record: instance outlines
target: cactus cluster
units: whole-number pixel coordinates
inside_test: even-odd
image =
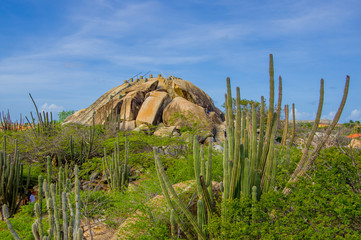
[[[89,133],[86,137],[82,137],[80,144],[80,149],[79,153],[76,153],[75,150],[73,137],[74,136],[70,135],[69,143],[70,155],[70,160],[75,162],[75,163],[80,165],[85,162],[85,160],[90,158],[94,143],[95,137],[95,125],[94,114],[92,120],[92,124],[89,128]]]
[[[57,188],[55,184],[47,181],[50,179],[44,179],[39,175],[39,199],[34,205],[34,210],[36,219],[32,226],[32,232],[35,240],[48,240],[52,239],[57,240],[83,240],[83,231],[80,225],[80,190],[78,174],[79,170],[76,165],[74,170],[75,176],[75,210],[70,198],[70,193],[67,191],[63,191],[59,194],[56,192],[63,188]],[[49,226],[49,228],[45,234],[42,215],[42,203],[43,193],[45,196]],[[20,239],[8,219],[8,214],[7,205],[3,204],[3,213],[6,219],[10,231],[15,239]],[[58,205],[58,201],[57,198],[60,198],[60,205]],[[67,188],[62,190],[68,190]]]
[[[240,100],[240,91],[237,87],[236,110],[235,119],[232,109],[232,100],[230,79],[227,77],[227,92],[225,96],[226,122],[226,137],[224,142],[223,163],[223,182],[221,182],[222,199],[223,203],[243,196],[253,198],[252,211],[255,211],[255,202],[260,199],[262,194],[267,192],[274,188],[276,175],[278,152],[275,146],[275,139],[280,118],[282,95],[282,78],[279,76],[279,89],[277,106],[275,112],[273,57],[271,53],[269,66],[270,84],[270,95],[267,117],[264,98],[262,96],[258,120],[254,103],[250,111],[241,108]],[[197,221],[176,194],[166,175],[156,150],[154,149],[155,163],[162,191],[171,210],[172,230],[176,222],[189,239],[194,238],[186,223],[183,223],[177,214],[178,208],[184,214],[198,236],[198,239],[207,239],[207,234],[203,227],[215,212],[211,187],[211,151],[207,163],[204,160],[204,149],[202,145],[200,149],[198,141],[195,137],[193,144],[194,171],[197,185],[198,205]],[[316,119],[299,164],[288,182],[296,182],[299,176],[303,176],[315,159],[339,119],[346,101],[349,83],[349,78],[347,76],[343,99],[334,120],[328,129],[325,136],[310,156],[308,152],[320,119],[323,102],[323,79],[321,79],[321,85],[319,107]],[[288,106],[285,106],[286,120],[282,144],[286,143],[288,127]],[[293,105],[293,127],[289,147],[293,144],[295,136],[295,110]],[[227,204],[222,204],[221,215],[224,221],[227,217]],[[287,187],[282,191],[287,194],[291,191]],[[169,193],[173,196],[174,204],[171,199]],[[203,180],[206,175],[206,181]]]
[[[274,186],[275,170],[277,165],[276,152],[274,145],[280,115],[282,95],[282,80],[279,76],[279,88],[278,101],[276,111],[274,111],[274,81],[273,58],[270,54],[270,63],[269,67],[270,81],[270,92],[268,113],[267,118],[265,112],[265,103],[262,97],[259,118],[258,120],[254,103],[250,112],[241,109],[240,100],[240,91],[237,87],[236,108],[236,116],[234,120],[232,109],[232,100],[230,79],[227,77],[226,112],[226,123],[227,137],[224,143],[225,148],[224,155],[224,170],[223,183],[224,187],[223,200],[230,200],[238,198],[242,195],[247,197],[251,195],[252,187],[256,185],[257,193],[257,197],[260,198],[262,192],[267,192]],[[259,134],[256,132],[259,128]]]
[[[56,240],[65,239],[63,240],[71,239],[78,240],[82,239],[83,232],[80,226],[80,190],[78,174],[79,170],[76,165],[74,170],[75,176],[75,210],[70,199],[70,193],[66,191],[63,191],[57,194],[58,189],[54,183],[48,184],[47,180],[44,180],[43,184],[43,190],[45,194],[45,198],[47,205],[49,228],[46,235],[44,232],[41,214],[41,201],[35,202],[34,209],[36,215],[36,219],[32,227],[33,235],[36,240],[54,239]],[[60,204],[58,207],[58,196],[60,199]],[[43,179],[39,177],[39,181]],[[39,187],[42,184],[39,182]],[[68,210],[70,214],[68,217]]]
[[[177,224],[186,235],[188,239],[193,239],[193,234],[187,225],[187,224],[182,221],[179,215],[179,210],[183,213],[191,224],[199,239],[207,239],[207,233],[204,227],[210,221],[211,215],[215,213],[215,209],[212,188],[212,144],[210,143],[208,147],[208,152],[207,161],[204,155],[204,145],[199,146],[199,141],[196,135],[193,140],[193,151],[194,169],[196,181],[197,195],[198,199],[197,204],[197,218],[194,217],[179,197],[173,188],[165,172],[155,147],[154,150],[155,164],[161,188],[164,196],[171,210],[171,222],[172,234],[174,237],[175,231],[175,224]],[[171,199],[171,195],[175,203],[174,204]]]
[[[106,153],[106,149],[104,147],[104,155],[102,163],[103,163],[103,173],[107,180],[111,189],[116,191],[123,190],[128,187],[129,182],[129,178],[130,168],[128,164],[129,156],[129,144],[128,139],[129,138],[125,137],[124,150],[124,158],[125,159],[121,160],[119,145],[119,135],[117,140],[114,144],[114,151],[110,159],[108,158]]]
[[[7,153],[7,143],[6,136],[4,136],[3,141],[3,148],[0,154],[0,200],[1,205],[7,204],[9,211],[9,215],[10,217],[17,212],[24,198],[29,185],[30,179],[30,165],[28,171],[28,177],[25,185],[23,182],[23,165],[20,161],[19,153],[17,145],[17,141],[15,141],[15,149],[13,154],[11,155]]]
[[[37,105],[36,104],[33,98],[29,92],[29,95],[32,101],[36,111],[38,123],[36,125],[35,120],[35,119],[31,111],[30,113],[31,121],[26,117],[25,117],[29,125],[35,134],[42,134],[47,136],[52,135],[55,131],[55,121],[53,121],[52,112],[47,112],[43,111],[42,113],[38,111]]]

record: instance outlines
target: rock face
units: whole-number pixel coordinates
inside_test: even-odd
[[[163,121],[166,126],[191,127],[189,128],[195,127],[212,128],[212,124],[210,119],[202,107],[191,102],[182,97],[176,97],[170,102],[163,112]]]
[[[154,91],[152,92],[151,92],[142,105],[140,110],[137,116],[136,121],[137,125],[139,125],[143,123],[147,124],[156,125],[162,121],[162,113],[166,105],[167,106],[171,100],[170,96],[167,92],[159,91]]]
[[[182,79],[173,77],[167,78],[158,75],[158,77],[141,78],[141,79],[126,81],[122,84],[110,90],[104,94],[90,106],[75,113],[67,118],[64,123],[72,123],[90,125],[94,119],[95,124],[103,124],[110,119],[120,119],[127,130],[131,130],[143,124],[152,125],[156,125],[163,122],[165,126],[176,126],[178,129],[185,126],[192,127],[196,126],[201,126],[209,132],[213,132],[217,125],[221,124],[224,120],[224,115],[214,104],[211,98],[203,91],[190,82]]]

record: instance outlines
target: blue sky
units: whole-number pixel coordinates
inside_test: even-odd
[[[0,6],[0,112],[9,110],[14,120],[21,114],[27,115],[34,110],[28,92],[32,94],[40,108],[57,114],[60,110],[78,110],[87,107],[105,92],[140,72],[145,73],[172,75],[191,81],[211,96],[218,107],[224,102],[225,82],[227,75],[231,78],[233,88],[240,86],[242,98],[258,100],[263,95],[268,99],[268,61],[270,52],[274,54],[275,75],[283,77],[283,104],[296,104],[296,119],[313,119],[317,108],[320,78],[325,78],[325,99],[323,118],[331,118],[337,110],[342,96],[346,75],[351,75],[349,96],[340,122],[361,119],[361,2],[357,0],[330,1],[304,0],[252,1],[228,0],[216,1],[194,0],[172,1],[148,1],[64,0],[60,1],[30,0],[2,0]]]

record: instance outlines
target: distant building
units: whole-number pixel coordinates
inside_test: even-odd
[[[347,138],[353,139],[356,138],[361,138],[361,133],[353,133],[355,134],[348,135]]]

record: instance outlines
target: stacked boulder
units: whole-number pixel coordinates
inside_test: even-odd
[[[89,107],[78,111],[66,119],[63,123],[72,123],[88,125],[92,123],[94,117],[95,124],[103,124],[112,116],[117,116],[126,130],[132,130],[141,125],[158,125],[162,122],[165,127],[175,127],[179,129],[183,127],[198,128],[215,136],[216,130],[224,121],[224,115],[214,104],[211,98],[202,90],[190,82],[179,78],[173,77],[165,78],[160,75],[156,78],[149,74],[149,78],[145,78],[141,77],[133,81],[133,79],[127,80],[121,85],[115,87],[104,94]]]

